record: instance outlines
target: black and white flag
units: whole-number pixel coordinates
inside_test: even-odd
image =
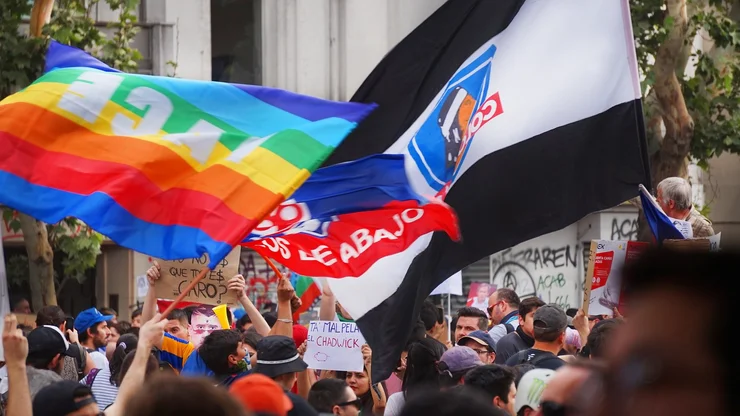
[[[649,181],[637,66],[627,0],[449,0],[391,51],[374,70],[353,97],[353,101],[378,103],[380,107],[346,139],[325,165],[357,159],[375,153],[398,153],[406,155],[406,172],[415,190],[422,195],[441,197],[458,212],[463,243],[454,243],[443,233],[425,233],[403,252],[382,258],[360,277],[331,280],[331,289],[355,320],[374,352],[373,380],[387,379],[394,367],[424,298],[446,278],[487,255],[566,226],[592,212],[612,207],[637,195],[638,185]]]

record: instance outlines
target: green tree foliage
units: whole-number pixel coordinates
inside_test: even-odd
[[[40,76],[43,71],[45,53],[50,38],[83,49],[114,68],[128,72],[136,71],[142,54],[131,45],[139,29],[137,25],[137,7],[140,0],[57,0],[50,22],[45,26],[43,38],[31,38],[26,35],[33,2],[28,0],[3,0],[0,8],[0,100],[24,87]],[[53,257],[31,253],[32,249],[27,246],[29,256],[18,256],[8,258],[8,273],[11,284],[22,284],[25,276],[30,276],[32,292],[41,291],[46,293],[32,293],[33,308],[37,309],[44,304],[56,304],[56,290],[45,290],[45,284],[37,281],[45,279],[37,264],[44,262],[50,271],[56,262],[59,266],[54,274],[55,286],[60,289],[68,279],[84,280],[86,271],[95,266],[103,237],[75,218],[67,218],[59,223],[51,225],[36,222],[36,228],[43,227],[54,255],[62,261],[53,262]],[[95,21],[92,15],[99,3],[106,3],[111,10],[118,13],[118,20],[106,24],[112,36],[105,34],[106,25]],[[21,230],[25,218],[5,206],[2,217],[15,233]]]
[[[740,13],[740,5],[734,0],[631,0],[630,4],[637,47],[638,64],[644,79],[642,86],[654,184],[669,176],[685,176],[686,157],[694,157],[702,168],[706,168],[708,160],[725,152],[740,153],[740,63],[740,29],[736,21]],[[702,50],[694,50],[692,46],[698,34],[704,40]]]

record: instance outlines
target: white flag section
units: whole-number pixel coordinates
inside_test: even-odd
[[[10,313],[10,305],[8,287],[3,248],[1,240],[0,243],[0,335],[4,328],[4,319],[7,314]],[[4,352],[2,342],[0,342],[0,361],[4,361]]]
[[[436,295],[447,294],[461,296],[463,295],[462,271],[456,273],[446,280],[436,288],[432,292],[430,295]]]
[[[640,100],[640,90],[627,0],[526,0],[508,27],[484,44],[462,64],[447,84],[428,105],[422,114],[385,153],[405,153],[407,174],[415,190],[422,195],[434,194],[444,198],[476,163],[485,157],[506,148],[525,144],[530,138],[547,133],[556,136],[560,128],[603,113],[619,105]],[[388,256],[375,263],[365,274],[353,279],[332,279],[329,284],[340,302],[357,321],[397,291],[414,259],[428,247],[432,238],[431,233],[422,236],[404,252]],[[509,181],[513,178],[488,178],[489,181]],[[441,145],[446,153],[445,159],[438,158]],[[480,192],[485,194],[487,184],[480,183]],[[547,186],[548,177],[542,177],[542,185]]]

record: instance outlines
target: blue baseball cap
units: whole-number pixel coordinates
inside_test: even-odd
[[[100,311],[93,307],[85,310],[81,312],[75,319],[74,327],[79,333],[84,332],[88,329],[102,322],[111,320],[115,317],[112,315],[103,315]]]
[[[232,312],[236,321],[242,318],[246,313],[244,309],[238,308],[240,309],[233,309]]]
[[[461,338],[458,344],[462,343],[465,340],[471,340],[479,344],[488,348],[490,352],[496,352],[495,343],[492,338],[487,332],[476,330]]]

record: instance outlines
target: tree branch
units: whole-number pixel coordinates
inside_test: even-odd
[[[655,79],[655,92],[662,111],[666,132],[659,151],[654,159],[653,174],[653,181],[656,183],[668,176],[679,175],[688,155],[693,134],[694,124],[687,108],[676,73],[676,69],[688,35],[688,17],[686,0],[666,0],[667,13],[673,20],[672,28],[658,50],[654,67]]]

